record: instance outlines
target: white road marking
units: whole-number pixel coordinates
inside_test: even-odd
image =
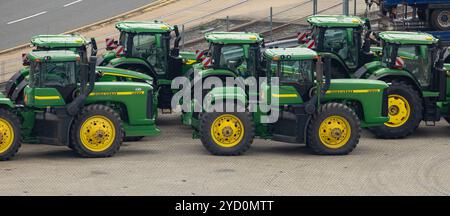
[[[68,6],[84,1],[82,0],[77,0],[75,1],[64,5],[63,7],[68,7]]]
[[[9,25],[15,23],[31,18],[47,13],[47,11],[44,11],[39,13],[26,17],[22,18],[17,20],[11,21],[7,23]]]

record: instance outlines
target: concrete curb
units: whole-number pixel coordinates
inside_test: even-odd
[[[175,2],[179,0],[157,0],[153,2],[135,9],[106,19],[95,22],[72,30],[61,33],[62,34],[71,34],[77,32],[81,32],[98,25],[100,25],[111,22],[117,19],[124,18],[134,13],[136,13],[140,11],[145,12],[159,8]],[[25,44],[20,45],[0,51],[0,55],[4,54],[24,48],[28,47],[32,44],[28,43],[27,43]]]

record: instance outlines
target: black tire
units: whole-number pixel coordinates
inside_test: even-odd
[[[214,155],[229,156],[233,156],[240,155],[246,152],[250,147],[253,141],[255,134],[255,127],[250,112],[227,112],[204,112],[199,115],[200,120],[199,129],[200,138],[203,145],[210,153]],[[215,120],[220,117],[224,117],[224,115],[228,115],[236,118],[241,121],[244,132],[241,139],[237,144],[227,147],[219,145],[213,138],[211,132],[211,128]],[[242,107],[238,105],[228,104],[231,106]]]
[[[418,127],[423,117],[423,109],[422,100],[418,92],[411,85],[406,82],[402,81],[397,81],[393,80],[388,90],[388,97],[394,94],[402,96],[403,98],[407,100],[410,108],[410,114],[408,119],[403,125],[396,127],[391,127],[386,125],[387,123],[381,126],[374,127],[368,128],[372,133],[379,138],[388,139],[397,139],[406,137],[412,134]],[[391,110],[391,107],[387,108]]]
[[[439,9],[433,10],[433,12],[431,14],[431,23],[433,27],[437,30],[445,31],[450,30],[450,9],[446,9]]]
[[[10,124],[12,128],[14,137],[12,142],[7,149],[2,149],[0,145],[0,149],[2,151],[0,154],[0,161],[5,161],[10,159],[16,155],[18,151],[21,146],[21,131],[20,122],[17,116],[11,112],[5,109],[0,108],[0,120],[5,121]],[[3,142],[3,136],[9,136],[8,133],[5,132],[1,135],[0,144],[1,145],[5,144]]]
[[[145,137],[143,136],[129,136],[131,137],[126,137],[125,136],[124,141],[129,142],[136,142],[141,140]]]
[[[90,105],[84,108],[80,114],[76,118],[71,128],[71,147],[80,155],[84,157],[108,157],[112,156],[119,151],[122,141],[124,132],[123,131],[121,120],[119,114],[109,107],[104,105],[94,104],[95,105]],[[80,131],[83,124],[92,116],[100,116],[104,118],[109,120],[114,125],[114,129],[115,135],[112,139],[113,139],[112,144],[105,149],[100,151],[95,151],[91,150],[85,146],[82,142],[80,135]],[[101,137],[105,136],[106,135],[102,135]],[[93,124],[96,125],[96,123]],[[105,125],[102,126],[105,127]]]
[[[307,145],[315,154],[324,155],[344,155],[348,154],[354,150],[358,143],[360,138],[361,130],[360,121],[355,112],[347,106],[343,104],[339,103],[327,103],[321,107],[318,113],[313,116],[308,126],[307,141]],[[345,143],[341,144],[337,144],[340,146],[332,147],[333,144],[327,143],[322,142],[320,135],[321,125],[325,121],[329,121],[331,116],[337,116],[347,121],[350,131],[350,135],[347,134],[349,132],[344,129],[339,129],[340,136],[341,135],[345,134],[343,139],[348,139]]]

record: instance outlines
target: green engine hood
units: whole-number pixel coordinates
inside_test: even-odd
[[[153,81],[153,78],[145,74],[129,70],[122,69],[116,68],[107,67],[97,66],[96,70],[103,76],[114,76],[130,78],[137,79],[145,80],[151,82]]]

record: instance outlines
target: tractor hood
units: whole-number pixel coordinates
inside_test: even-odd
[[[116,68],[107,67],[97,66],[96,71],[103,76],[110,76],[123,77],[128,78],[145,80],[151,82],[153,81],[153,78],[145,74],[129,70],[122,69]]]
[[[357,79],[332,79],[331,81],[331,85],[328,92],[326,93],[361,93],[380,92],[389,86],[385,83],[385,82],[377,80]]]

